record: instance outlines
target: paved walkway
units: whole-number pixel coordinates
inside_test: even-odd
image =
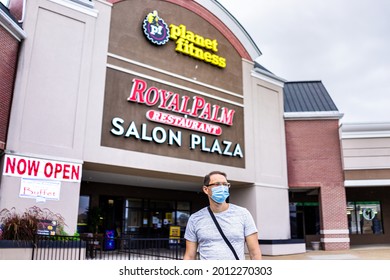
[[[331,251],[326,251],[320,250],[316,251],[312,250],[307,250],[306,253],[289,255],[277,256],[263,256],[263,260],[390,260],[390,244],[383,244],[381,245],[370,245],[352,246],[349,250]]]

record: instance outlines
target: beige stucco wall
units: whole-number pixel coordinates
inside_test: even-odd
[[[283,83],[275,79],[270,79],[260,73],[250,71],[251,64],[247,64],[244,68],[250,75],[244,75],[244,82],[245,102],[246,108],[245,112],[246,138],[247,149],[252,152],[247,153],[247,171],[250,175],[247,177],[252,179],[250,186],[232,190],[231,201],[238,204],[247,207],[253,215],[259,230],[259,239],[286,239],[290,238],[289,210],[285,136],[285,132],[283,114]]]
[[[357,123],[355,124],[344,124],[341,128],[342,144],[344,163],[344,170],[363,169],[381,169],[390,167],[390,123],[365,123],[361,124]]]
[[[345,175],[345,183],[346,187],[377,186],[390,186],[390,123],[357,123],[355,124],[344,124],[341,128],[341,138],[343,156],[343,160]]]
[[[51,160],[58,160],[79,163],[83,163],[83,151],[85,143],[85,130],[88,99],[93,97],[95,82],[102,88],[100,81],[104,80],[105,56],[101,54],[106,52],[108,41],[108,29],[111,5],[102,1],[95,1],[95,8],[91,9],[68,1],[60,1],[32,0],[27,2],[25,21],[23,27],[27,35],[21,49],[10,121],[6,152],[26,156],[31,156]],[[80,183],[62,182],[60,201],[48,201],[37,206],[47,208],[63,216],[67,225],[65,229],[66,233],[73,234],[76,228]],[[2,176],[0,192],[0,209],[15,207],[20,211],[36,204],[34,199],[18,198],[21,178]]]
[[[389,205],[390,173],[390,123],[349,123],[341,125],[341,138],[343,157],[345,182],[346,192],[348,201],[380,201],[380,217],[384,230],[389,221],[390,213]],[[385,229],[383,234],[350,234],[351,244],[379,244],[388,243],[389,239],[388,233]]]
[[[389,167],[390,163],[389,157],[390,155],[390,137],[376,138],[370,138],[363,138],[357,139],[352,138],[348,139],[344,138],[342,142],[343,147],[344,161],[344,166],[346,170],[359,169],[380,169],[384,168]]]

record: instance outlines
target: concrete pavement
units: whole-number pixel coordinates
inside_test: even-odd
[[[263,256],[263,260],[390,260],[390,244],[381,244],[379,245],[369,245],[351,246],[350,250],[330,251],[326,251],[320,250],[316,251],[312,250],[307,250],[306,253],[289,255],[277,256]]]

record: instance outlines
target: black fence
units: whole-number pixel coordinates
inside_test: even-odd
[[[86,241],[82,240],[78,237],[66,236],[52,236],[36,235],[33,243],[32,260],[79,260],[84,259],[82,255],[87,245]]]
[[[155,238],[106,238],[100,235],[96,235],[88,237],[56,236],[47,236],[37,235],[35,239],[32,260],[89,260],[93,259],[100,260],[178,260],[183,259],[185,248],[185,239]]]

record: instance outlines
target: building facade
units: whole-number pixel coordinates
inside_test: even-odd
[[[180,226],[183,233],[189,215],[207,204],[207,199],[201,190],[204,175],[214,170],[225,171],[232,186],[229,201],[247,207],[252,214],[259,229],[259,241],[265,254],[285,254],[305,251],[305,242],[320,241],[325,250],[350,248],[349,218],[346,214],[348,193],[344,186],[343,162],[339,128],[340,113],[321,82],[287,82],[255,62],[261,52],[240,24],[216,1],[201,0],[193,1],[174,0],[156,1],[106,1],[30,0],[24,8],[23,30],[27,35],[21,46],[6,141],[1,162],[0,209],[14,207],[21,211],[35,205],[61,214],[65,220],[67,233],[118,229],[123,234],[145,237],[167,237],[170,225]]]
[[[390,165],[390,123],[352,123],[350,124],[343,124],[341,127],[341,139],[344,163],[345,189],[346,189],[348,225],[351,239],[351,244],[380,244],[389,243],[390,238],[388,230],[389,216],[390,212],[389,207]]]
[[[318,81],[310,82],[294,82],[286,83],[284,88],[285,98],[285,118],[288,166],[288,179],[290,190],[290,200],[291,214],[294,218],[296,228],[293,232],[299,237],[304,237],[308,240],[321,241],[325,250],[349,249],[349,235],[345,213],[345,194],[339,131],[339,119],[343,116],[339,112],[322,83]]]

